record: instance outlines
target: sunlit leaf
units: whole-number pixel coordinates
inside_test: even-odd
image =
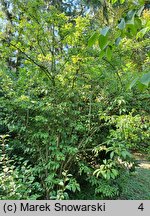
[[[100,52],[99,57],[102,58],[104,57],[105,53],[105,51],[103,50],[101,51]]]
[[[125,28],[126,24],[124,19],[123,17],[118,25],[118,28],[122,30]]]
[[[106,50],[106,56],[109,61],[111,60],[112,55],[112,51],[110,47],[108,46]]]
[[[112,5],[113,4],[117,2],[117,0],[111,0]]]
[[[90,38],[88,42],[88,46],[90,47],[94,45],[98,38],[99,35],[96,31]]]
[[[103,28],[100,33],[104,36],[106,36],[110,28],[110,27],[107,26]]]
[[[140,81],[141,83],[147,86],[149,85],[150,81],[150,72],[145,74],[141,77]]]
[[[144,8],[144,6],[142,6],[138,11],[136,14],[138,14],[136,15],[140,17]]]
[[[150,28],[146,27],[142,29],[137,33],[136,39],[141,38],[150,30],[148,29]]]
[[[125,1],[126,0],[120,0],[120,2],[122,5]]]
[[[101,49],[101,50],[105,49],[109,42],[107,36],[100,35],[99,38],[99,45]]]

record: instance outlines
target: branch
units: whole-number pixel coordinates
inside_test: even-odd
[[[121,85],[122,88],[123,86],[123,84],[120,76],[115,66],[109,61],[105,58],[102,58],[103,60],[109,64],[110,64],[110,65],[115,71],[115,72],[117,75]]]
[[[50,74],[47,68],[42,65],[38,63],[26,53],[23,51],[18,47],[14,44],[10,42],[9,43],[10,45],[18,50],[24,55],[25,55],[28,60],[33,63],[37,66],[43,71],[44,71],[48,78],[51,80],[53,79],[52,75]],[[6,39],[5,42],[7,42]]]
[[[98,128],[96,127],[96,129],[95,130],[93,130],[93,132],[91,132],[91,134],[89,134],[89,136],[87,136],[87,138],[85,139],[83,138],[80,143],[78,144],[78,151],[81,147],[85,141],[86,142],[89,138],[92,137],[97,130]],[[70,156],[66,162],[64,166],[64,171],[67,167],[69,164],[73,159],[76,156],[76,154]],[[77,153],[78,153],[79,151]],[[81,151],[81,150],[80,150]]]

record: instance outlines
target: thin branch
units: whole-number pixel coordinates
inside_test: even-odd
[[[95,130],[92,130],[94,131],[90,133],[92,134],[89,134],[89,135],[85,140],[84,137],[78,145],[78,151],[80,149],[84,142],[85,142],[91,137],[92,137],[97,130],[98,129],[97,126]],[[76,154],[72,155],[71,155],[66,162],[64,166],[64,171],[66,169],[69,164],[73,159],[76,155]]]
[[[9,43],[9,44],[18,50],[24,55],[25,55],[28,60],[33,63],[37,66],[42,70],[43,70],[48,77],[48,78],[52,80],[52,76],[49,72],[47,68],[42,65],[38,63],[26,53],[23,51],[18,47],[14,44],[10,42]],[[6,39],[5,42],[7,42]]]
[[[102,58],[103,60],[109,64],[110,64],[110,66],[114,69],[117,76],[120,82],[122,88],[123,86],[123,84],[120,76],[115,66],[109,61],[105,58]]]

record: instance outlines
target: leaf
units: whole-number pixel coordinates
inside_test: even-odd
[[[111,160],[114,156],[114,151],[112,151],[110,155]]]
[[[97,169],[93,172],[93,176],[94,175],[101,170]]]
[[[136,26],[137,30],[142,28],[143,25],[141,19],[140,18],[136,18],[135,20],[135,24],[134,25]]]
[[[134,19],[136,12],[135,10],[132,10],[128,12],[127,15],[127,19],[126,24],[130,24],[134,25]]]
[[[67,176],[67,172],[65,171],[63,171],[62,174],[63,176]]]
[[[115,175],[113,173],[109,174],[111,175],[111,178],[115,179]]]
[[[66,185],[65,189],[66,187],[66,189],[71,191],[72,190],[72,186],[70,185]]]
[[[129,86],[129,89],[131,89],[136,83],[139,78],[138,77],[134,79]]]
[[[117,37],[119,38],[116,38],[115,43],[116,46],[118,46],[122,38],[121,37]]]
[[[116,0],[113,0],[111,1],[113,5],[115,3],[118,1]]]
[[[134,17],[130,20],[126,21],[126,24],[130,25],[134,25]]]
[[[129,30],[128,34],[131,35],[128,37],[132,36],[136,36],[137,34],[137,30],[136,26],[132,24],[128,24]]]
[[[5,173],[9,171],[9,168],[7,167],[6,166],[3,170]]]
[[[126,159],[126,151],[122,151],[121,154],[124,159]]]
[[[110,171],[108,169],[108,172],[106,174],[106,179],[109,180],[111,176],[110,175]]]
[[[120,0],[120,2],[122,5],[125,1],[126,0]]]
[[[88,42],[88,46],[90,47],[93,46],[98,38],[99,35],[96,31],[90,38]]]
[[[103,28],[100,33],[104,36],[106,36],[110,28],[110,27],[107,26]]]
[[[150,81],[150,72],[145,74],[141,77],[140,81],[141,83],[147,86],[149,85]]]
[[[136,15],[140,17],[144,8],[144,6],[142,6],[137,12],[136,14],[138,14]]]
[[[101,171],[102,176],[106,179],[107,177],[107,175],[105,171]]]
[[[118,171],[115,169],[113,169],[111,170],[114,175],[117,176],[118,175]]]
[[[137,86],[140,91],[144,91],[146,87],[146,85],[145,85],[140,82],[139,81]]]
[[[112,55],[112,51],[109,45],[106,50],[106,56],[109,61],[111,60]]]
[[[67,177],[72,177],[74,175],[70,174],[67,174]]]
[[[60,181],[59,184],[60,186],[64,186],[64,185],[63,181]]]
[[[107,163],[107,160],[105,159],[104,158],[103,162],[106,166]]]
[[[126,19],[122,18],[120,24],[119,22],[118,27],[121,31],[122,30],[125,28],[126,22],[125,24],[125,20]]]
[[[105,51],[103,49],[100,53],[99,57],[102,58],[104,57],[105,53]]]
[[[102,170],[98,169],[94,171],[93,174],[94,175],[96,175],[97,179],[101,173],[101,171]]]
[[[150,28],[146,27],[142,29],[137,33],[136,39],[141,38],[150,30],[148,29]]]
[[[100,35],[99,38],[99,45],[101,49],[101,50],[105,49],[109,42],[107,36]]]
[[[73,183],[72,185],[72,191],[75,192],[76,191],[76,187]]]

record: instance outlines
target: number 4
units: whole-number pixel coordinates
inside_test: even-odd
[[[144,209],[143,203],[141,203],[138,208],[139,210],[143,211]]]

